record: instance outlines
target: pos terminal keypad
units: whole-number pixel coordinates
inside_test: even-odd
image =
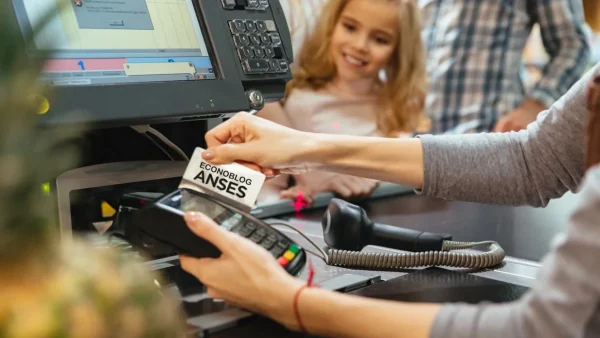
[[[134,214],[132,222],[142,233],[155,239],[173,248],[175,252],[187,254],[198,258],[207,257],[219,257],[221,253],[216,247],[193,233],[183,220],[183,215],[190,211],[201,212],[223,228],[250,240],[270,252],[280,265],[290,274],[297,275],[306,263],[306,253],[300,246],[282,232],[265,223],[257,218],[206,194],[186,189],[180,189],[139,210]]]

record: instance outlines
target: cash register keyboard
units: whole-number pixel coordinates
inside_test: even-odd
[[[282,44],[281,38],[274,20],[264,20],[234,19],[227,22],[236,48],[239,60],[246,75],[273,74],[284,74],[288,72],[289,66]],[[221,0],[223,8],[229,10],[241,10],[255,12],[266,12],[270,6],[268,0]]]
[[[238,56],[245,74],[286,73],[289,68],[283,48],[281,39],[274,21],[272,20],[247,20],[237,19],[228,21],[231,34],[236,47]]]

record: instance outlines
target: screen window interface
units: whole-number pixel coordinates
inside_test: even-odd
[[[191,0],[71,0],[58,12],[58,0],[13,0],[14,8],[22,29],[30,30],[50,10],[58,13],[53,19],[37,37],[35,41],[35,49],[39,50],[50,51],[51,58],[46,61],[41,80],[57,86],[98,85],[215,79],[213,67],[199,23]]]

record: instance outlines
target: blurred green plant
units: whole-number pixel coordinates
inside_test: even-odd
[[[36,127],[36,122],[39,118],[38,112],[43,98],[48,95],[46,87],[38,79],[43,63],[44,54],[30,54],[27,47],[34,41],[35,33],[41,30],[54,13],[48,13],[32,31],[23,33],[15,23],[12,12],[12,0],[1,0],[0,15],[0,234],[0,264],[5,266],[36,255],[45,255],[54,249],[55,235],[58,227],[54,225],[54,207],[50,200],[42,195],[40,188],[43,183],[51,181],[61,173],[75,165],[77,160],[77,151],[73,142],[79,134],[80,128],[69,127],[46,129]]]
[[[88,242],[75,238],[71,241],[62,241],[58,235],[58,226],[55,222],[55,204],[42,191],[42,184],[54,180],[60,174],[76,166],[78,155],[75,142],[83,127],[40,128],[36,125],[42,98],[48,95],[48,90],[39,79],[45,54],[30,54],[27,47],[32,45],[36,35],[55,13],[48,13],[32,31],[23,34],[13,19],[12,0],[0,0],[0,286],[0,338],[75,337],[181,337],[183,330],[181,311],[174,300],[159,290],[160,276],[150,272],[139,262],[109,249],[93,249]]]

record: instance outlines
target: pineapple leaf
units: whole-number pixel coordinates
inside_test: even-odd
[[[41,98],[50,94],[39,78],[43,64],[43,60],[52,54],[49,50],[34,50],[36,36],[58,12],[47,12],[31,31],[22,32],[14,19],[12,1],[1,0],[0,8],[0,258],[0,263],[19,262],[24,256],[39,255],[48,255],[55,247],[56,235],[58,227],[55,223],[55,208],[53,200],[43,195],[41,189],[42,184],[53,180],[60,174],[76,165],[78,156],[74,142],[81,133],[81,127],[54,127],[50,129],[39,127],[37,113]],[[67,2],[60,0],[61,7]]]

